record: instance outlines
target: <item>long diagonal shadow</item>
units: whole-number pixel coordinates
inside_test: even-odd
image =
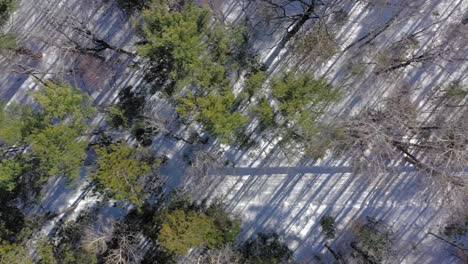
[[[348,166],[308,166],[300,167],[244,167],[224,168],[217,172],[224,175],[235,176],[241,176],[268,175],[280,175],[285,174],[289,175],[306,174],[329,174],[352,173],[356,171],[352,167]],[[386,168],[394,172],[400,173],[407,172],[414,172],[418,170],[412,166],[405,166],[403,167],[392,167]]]

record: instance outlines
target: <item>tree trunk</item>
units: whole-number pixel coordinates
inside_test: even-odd
[[[325,246],[331,253],[337,261],[340,264],[346,264],[346,262],[340,254],[336,252],[326,243],[325,242]]]
[[[392,143],[395,148],[404,154],[404,155],[409,162],[418,168],[431,172],[434,171],[426,166],[413,155],[405,148],[403,143],[398,141],[393,141]]]
[[[463,248],[451,242],[446,239],[431,232],[428,232],[428,234],[433,236],[441,240],[450,245],[463,251],[467,251],[468,253],[468,249]]]
[[[294,23],[293,27],[285,34],[279,43],[277,47],[279,50],[283,49],[286,45],[299,31],[307,21],[311,18],[315,8],[315,1],[313,1],[302,16],[298,21]]]
[[[367,262],[367,263],[372,264],[379,264],[379,261],[375,260],[373,257],[369,255],[360,248],[359,247],[357,244],[357,242],[352,242],[351,245],[352,248],[364,258]]]
[[[291,29],[285,34],[277,45],[276,44],[275,50],[269,57],[266,61],[265,64],[268,68],[269,67],[277,56],[283,49],[287,44],[299,31],[309,19],[313,18],[313,13],[315,9],[315,0],[314,0],[308,7],[304,13],[293,25]]]
[[[387,68],[376,72],[376,75],[380,75],[380,74],[389,72],[402,68],[406,67],[412,64],[412,63],[421,62],[429,59],[432,58],[432,54],[425,53],[407,60],[395,65],[391,66]]]

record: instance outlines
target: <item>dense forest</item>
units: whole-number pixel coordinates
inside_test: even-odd
[[[269,263],[468,263],[468,253],[468,2],[461,0],[154,0],[0,0],[0,153],[0,264],[145,263]]]

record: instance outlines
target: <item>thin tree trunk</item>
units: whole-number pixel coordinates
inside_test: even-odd
[[[406,67],[416,62],[421,62],[430,58],[431,56],[431,54],[430,54],[425,53],[407,60],[395,65],[391,66],[387,68],[376,72],[376,75],[380,75],[380,74],[389,72],[402,68]]]
[[[468,253],[468,249],[463,248],[459,246],[454,243],[451,242],[446,239],[431,232],[429,232],[427,233],[441,240],[450,245],[463,251],[467,251]]]
[[[409,162],[415,166],[421,169],[432,171],[431,169],[426,166],[421,162],[405,148],[402,142],[397,141],[393,141],[392,144],[401,152],[402,152]]]
[[[370,43],[382,33],[391,26],[392,23],[396,20],[396,16],[394,16],[394,17],[384,24],[384,26],[371,31],[365,35],[355,41],[342,50],[345,52],[359,43],[367,38],[369,38],[368,40],[361,45],[359,46],[361,47],[366,45]]]
[[[307,9],[303,15],[283,37],[279,43],[277,47],[278,50],[282,50],[286,45],[299,31],[307,21],[311,18],[315,8],[315,1],[313,1],[309,7]]]
[[[331,253],[338,262],[340,264],[346,264],[346,262],[339,253],[335,252],[326,242],[325,245],[325,246]]]
[[[372,256],[369,255],[360,248],[357,246],[357,242],[352,242],[351,245],[351,247],[365,259],[370,264],[379,264],[379,261],[375,260]]]

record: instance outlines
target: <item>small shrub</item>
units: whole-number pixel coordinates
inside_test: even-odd
[[[335,220],[332,216],[328,215],[326,215],[320,219],[320,224],[322,229],[322,233],[323,233],[326,239],[333,239],[335,236],[335,228],[336,230],[335,224]]]
[[[108,113],[106,119],[110,126],[117,128],[126,127],[128,122],[128,120],[126,116],[125,115],[124,111],[117,106],[116,105],[112,105],[107,108]]]
[[[350,73],[354,76],[360,77],[364,75],[366,71],[367,68],[366,67],[364,64],[356,63],[354,65],[354,63],[350,65],[349,70],[350,68]]]
[[[143,8],[148,7],[152,0],[117,0],[117,3],[120,8],[125,12],[131,15],[131,14],[141,11]]]
[[[336,12],[335,13],[333,16],[334,24],[335,22],[338,26],[342,26],[349,21],[349,14],[346,10],[342,9],[341,9]]]
[[[0,0],[0,26],[4,26],[3,25],[6,21],[8,18],[10,14],[15,8],[15,0]]]
[[[127,86],[120,91],[118,97],[120,102],[108,108],[108,122],[114,127],[124,127],[128,128],[132,126],[136,120],[142,116],[144,104],[145,104],[145,97],[142,91],[134,90],[132,86]]]
[[[452,223],[444,227],[444,234],[445,235],[452,238],[460,237],[466,235],[468,232],[468,219],[466,219],[464,223]]]
[[[255,237],[245,242],[240,248],[246,263],[265,264],[271,264],[284,263],[291,259],[293,253],[288,247],[276,233],[258,233]]]
[[[139,120],[134,125],[131,132],[132,136],[136,138],[142,145],[143,146],[148,146],[152,144],[152,140],[154,135],[157,131],[155,128],[146,126],[144,122]]]
[[[19,46],[17,44],[16,37],[12,34],[7,34],[0,35],[0,49],[14,50],[15,49]]]
[[[262,98],[259,103],[256,107],[254,111],[258,116],[260,120],[260,125],[262,128],[266,128],[272,126],[274,123],[274,118],[275,114],[273,109],[266,98]]]
[[[307,32],[295,41],[294,45],[294,50],[299,56],[322,60],[327,60],[331,58],[338,50],[338,46],[336,42],[334,37],[331,32],[326,30],[325,27],[315,26],[312,30]]]
[[[160,245],[175,255],[185,255],[190,248],[196,248],[219,249],[228,244],[232,244],[240,230],[240,222],[230,217],[221,204],[216,203],[207,208],[199,208],[187,200],[175,208],[175,203],[171,206],[173,209],[163,214],[161,228],[159,235]]]
[[[353,228],[354,232],[357,237],[357,241],[352,243],[353,248],[357,249],[359,253],[360,252],[364,252],[367,257],[378,263],[382,262],[386,259],[390,257],[392,250],[392,232],[386,225],[379,221],[376,221],[368,217],[367,223],[363,224],[356,224]]]
[[[443,89],[442,89],[444,97],[452,99],[463,99],[468,96],[468,90],[466,87],[462,86],[461,81],[457,80],[459,81],[454,81],[452,82]]]
[[[259,71],[250,75],[245,83],[245,91],[248,93],[249,97],[252,97],[256,92],[260,90],[264,81],[265,81],[266,75],[264,71]]]

